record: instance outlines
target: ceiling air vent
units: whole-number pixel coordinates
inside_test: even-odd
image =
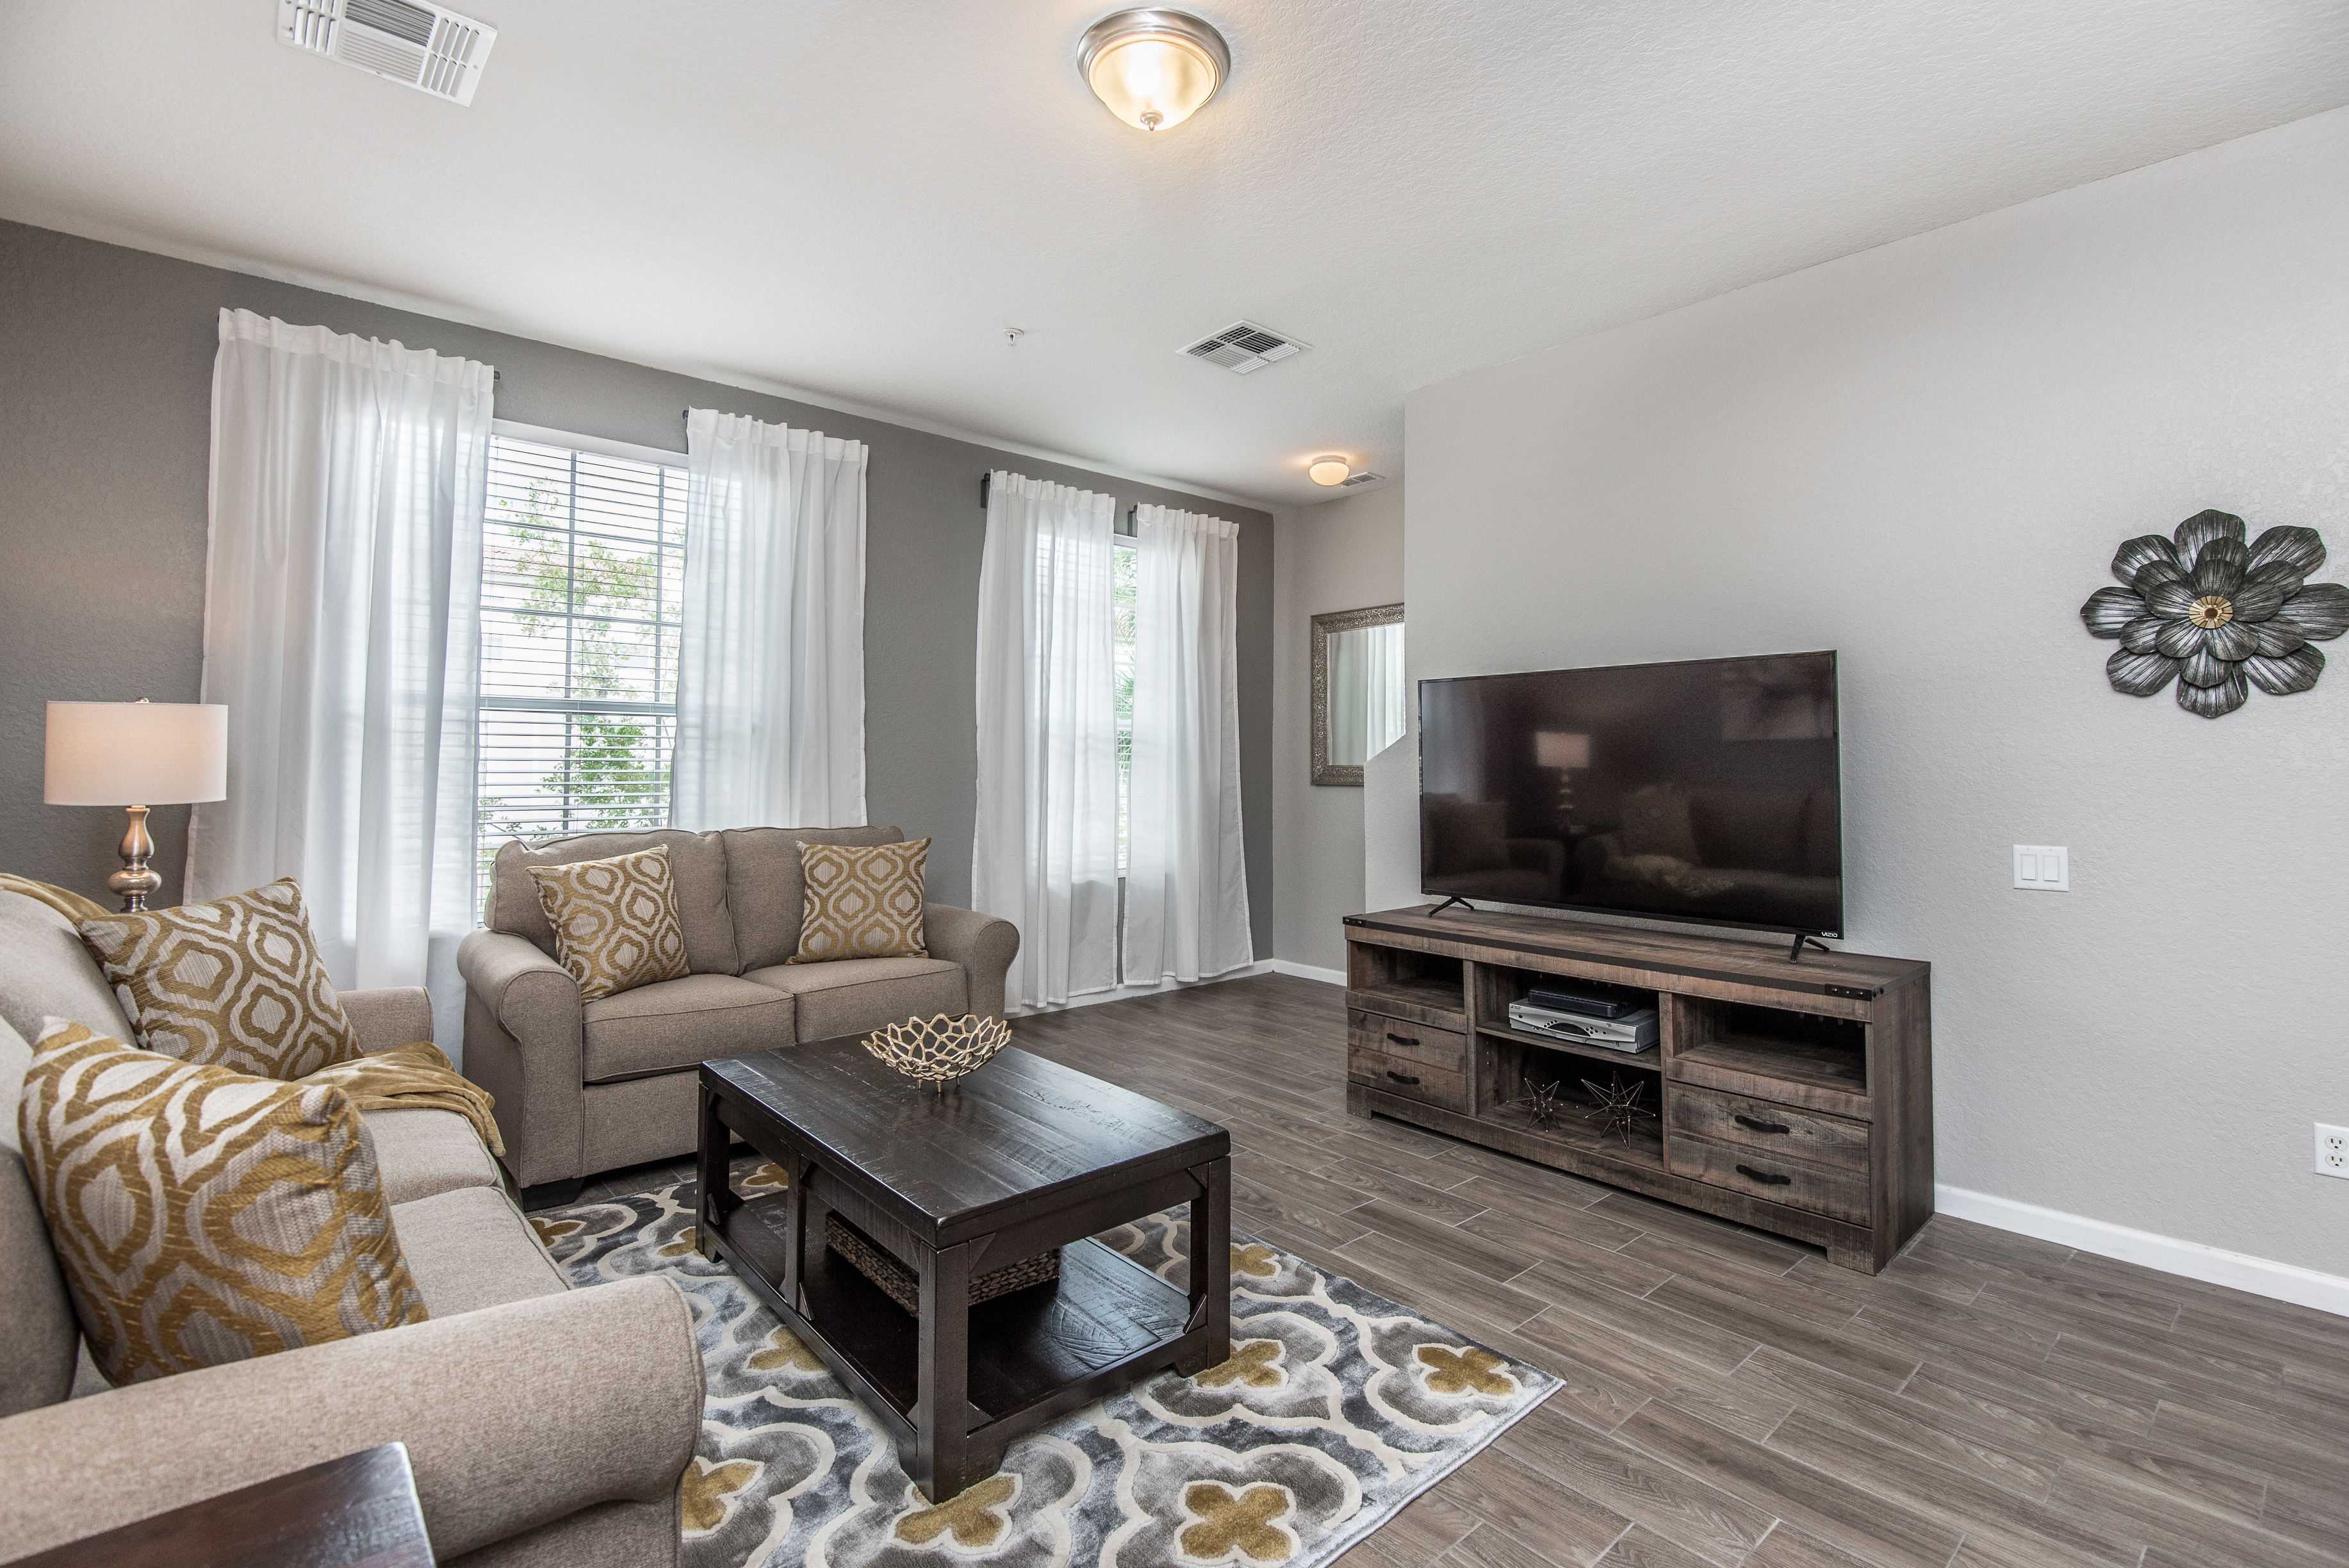
[[[1340,482],[1340,488],[1351,488],[1372,483],[1381,482],[1384,477],[1371,472],[1355,472]]]
[[[1244,320],[1222,331],[1183,346],[1178,352],[1246,376],[1277,361],[1288,357],[1309,346]]]
[[[494,27],[440,7],[405,0],[279,0],[278,36],[282,43],[331,58],[466,107],[471,104],[482,69],[498,33]]]

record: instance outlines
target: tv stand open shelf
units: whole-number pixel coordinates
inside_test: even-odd
[[[1789,960],[1775,944],[1472,911],[1410,908],[1348,917],[1349,1112],[1385,1115],[1647,1195],[1824,1246],[1834,1264],[1873,1274],[1932,1213],[1930,965],[1838,952]],[[1510,1028],[1507,1007],[1537,985],[1561,978],[1602,985],[1659,1007],[1659,1047],[1632,1057]],[[1655,1119],[1603,1136],[1582,1084],[1640,1084]],[[1545,1126],[1517,1102],[1537,1083],[1561,1083],[1568,1109]]]

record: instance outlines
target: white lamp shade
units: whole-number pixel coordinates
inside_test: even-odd
[[[52,804],[129,806],[218,800],[225,798],[226,707],[222,705],[130,703],[52,702],[47,703],[45,800]]]
[[[1586,734],[1560,732],[1536,732],[1537,766],[1552,769],[1586,769],[1590,766],[1590,737]]]

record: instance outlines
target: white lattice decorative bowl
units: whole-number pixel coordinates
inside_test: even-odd
[[[942,1013],[926,1022],[916,1017],[887,1026],[864,1038],[866,1051],[902,1075],[942,1088],[945,1082],[968,1075],[999,1053],[1010,1043],[1011,1033],[1005,1020],[968,1014],[955,1018]]]

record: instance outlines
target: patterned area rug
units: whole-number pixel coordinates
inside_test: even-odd
[[[942,1560],[1033,1568],[1327,1564],[1547,1397],[1556,1379],[1502,1357],[1347,1280],[1234,1233],[1232,1359],[1193,1378],[1166,1372],[1054,1423],[1012,1446],[1000,1472],[936,1508],[926,1504],[898,1465],[892,1441],[813,1355],[724,1269],[694,1249],[693,1183],[533,1216],[574,1284],[666,1273],[692,1300],[709,1385],[698,1455],[684,1483],[685,1560],[691,1568],[939,1568]],[[1105,1233],[1100,1239],[1177,1286],[1187,1286],[1187,1221],[1175,1210]],[[737,1174],[738,1191],[778,1189],[782,1172],[768,1164]]]

